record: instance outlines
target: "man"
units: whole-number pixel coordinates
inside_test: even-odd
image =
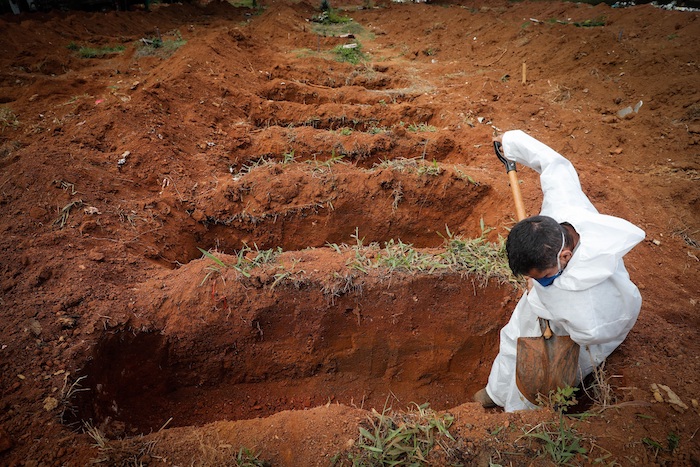
[[[592,372],[625,338],[637,319],[641,306],[641,297],[637,288],[631,281],[621,258],[645,237],[644,231],[625,220],[599,213],[582,191],[577,173],[569,161],[547,146],[521,131],[509,131],[494,140],[501,141],[506,158],[533,169],[539,173],[544,197],[540,215],[522,220],[511,229],[506,244],[509,264],[514,274],[529,276],[529,289],[519,301],[508,324],[501,330],[499,353],[493,363],[487,386],[475,394],[475,399],[485,407],[502,406],[507,412],[535,407],[519,391],[515,382],[517,337],[536,337],[542,335],[538,318],[548,319],[554,334],[570,336],[581,348],[579,359],[579,381]]]

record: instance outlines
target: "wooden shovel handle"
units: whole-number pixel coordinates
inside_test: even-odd
[[[544,320],[545,324],[545,327],[543,331],[543,337],[546,339],[548,339],[552,337],[553,333],[549,325],[549,320]]]
[[[522,220],[526,217],[524,204],[517,176],[516,163],[510,160],[505,157],[502,144],[500,141],[494,140],[493,145],[495,153],[499,160],[505,165],[507,174],[508,174],[512,193],[514,199],[516,211],[516,216],[518,221]]]
[[[526,217],[524,203],[521,192],[516,170],[512,170],[508,172],[511,189],[514,200],[517,220],[520,221]]]

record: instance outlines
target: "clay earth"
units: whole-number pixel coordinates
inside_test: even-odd
[[[580,406],[562,425],[583,447],[563,461],[576,465],[698,465],[700,461],[699,173],[700,163],[700,13],[640,5],[627,8],[558,2],[471,1],[427,4],[372,3],[332,5],[352,23],[319,24],[320,4],[266,0],[254,8],[225,3],[158,4],[130,11],[26,13],[0,16],[0,328],[0,464],[13,466],[134,465],[239,465],[247,450],[274,466],[320,466],[370,463],[359,428],[370,429],[382,412],[397,419],[425,416],[446,421],[452,439],[441,434],[424,462],[431,465],[551,465],[544,441],[526,434],[558,431],[558,407],[508,414],[472,403],[471,395],[485,384],[502,328],[523,288],[504,273],[449,261],[450,245],[475,245],[496,250],[515,220],[508,178],[490,146],[493,133],[522,128],[569,158],[578,170],[583,189],[601,212],[625,218],[644,229],[647,238],[624,258],[644,301],[638,323],[605,365],[598,387],[609,386],[606,400],[578,393]],[[538,177],[531,169],[518,172],[528,214],[537,213],[542,200]]]

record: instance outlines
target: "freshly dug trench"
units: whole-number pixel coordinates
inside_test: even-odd
[[[157,430],[172,418],[169,426],[199,425],[222,419],[236,420],[267,416],[279,411],[339,403],[380,410],[386,405],[402,409],[413,403],[429,402],[434,409],[446,409],[470,400],[471,394],[485,384],[491,362],[497,351],[498,332],[508,317],[508,304],[516,293],[511,285],[480,284],[474,279],[450,272],[439,275],[374,274],[346,279],[353,286],[330,293],[326,279],[336,266],[319,251],[296,253],[303,268],[314,273],[271,287],[272,276],[262,273],[243,278],[231,270],[199,287],[211,263],[208,259],[196,261],[137,290],[137,297],[150,290],[150,298],[136,304],[141,316],[133,329],[157,329],[151,332],[126,330],[103,334],[83,370],[83,385],[90,389],[77,402],[79,419],[91,419],[111,436]]]
[[[193,217],[206,227],[206,232],[197,235],[202,247],[217,245],[219,249],[228,252],[240,249],[244,242],[265,249],[279,246],[286,250],[296,250],[311,247],[321,247],[328,243],[354,243],[352,236],[356,228],[366,243],[398,239],[422,247],[437,246],[444,241],[445,225],[453,232],[472,237],[480,235],[479,224],[474,218],[473,211],[490,191],[490,186],[475,182],[459,168],[440,166],[422,161],[393,162],[393,167],[362,170],[345,163],[312,162],[298,164],[268,163],[255,167],[248,172],[221,180],[216,187],[197,200]]]

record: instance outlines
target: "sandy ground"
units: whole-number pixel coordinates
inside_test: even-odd
[[[625,218],[646,230],[646,240],[626,256],[626,266],[645,299],[637,325],[604,367],[615,401],[582,408],[596,416],[568,420],[587,452],[571,459],[573,464],[636,465],[698,465],[700,461],[698,305],[699,291],[700,13],[659,10],[648,4],[624,9],[555,2],[498,2],[350,5],[340,13],[353,18],[351,39],[309,21],[320,12],[316,4],[272,1],[255,10],[217,2],[201,5],[154,5],[153,11],[39,13],[0,17],[0,287],[0,462],[4,465],[231,465],[242,446],[277,466],[329,465],[357,447],[359,432],[386,403],[402,414],[415,402],[453,416],[452,440],[428,456],[432,465],[548,465],[542,443],[523,434],[558,419],[551,410],[506,414],[471,403],[471,394],[485,384],[499,333],[520,293],[513,285],[451,269],[376,267],[384,249],[440,254],[450,234],[472,239],[483,233],[493,242],[515,222],[507,179],[489,144],[495,130],[523,129],[565,155],[577,167],[584,190],[601,212]],[[532,170],[519,171],[527,212],[536,214],[541,200],[539,182]],[[359,41],[365,58],[356,64],[337,61],[334,47]],[[667,386],[681,401],[673,403],[664,388],[655,399],[653,384]],[[102,56],[83,58],[85,47],[105,52]],[[629,106],[638,110],[620,118],[617,112]]]

